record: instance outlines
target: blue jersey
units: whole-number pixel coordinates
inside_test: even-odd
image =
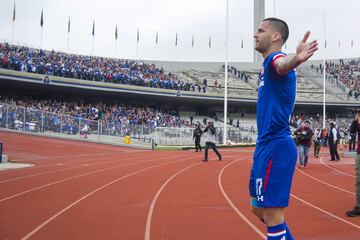
[[[276,59],[287,55],[279,51],[271,54],[264,60],[261,71],[259,75],[258,97],[257,106],[257,119],[258,135],[257,144],[262,144],[266,143],[270,140],[284,138],[291,135],[289,124],[290,118],[294,107],[296,95],[296,74],[294,70],[290,71],[285,75],[280,75],[276,72],[274,63]]]

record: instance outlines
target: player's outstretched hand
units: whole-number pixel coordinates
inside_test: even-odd
[[[307,31],[303,38],[299,43],[296,49],[296,59],[299,64],[308,60],[318,49],[318,45],[317,40],[314,40],[308,43],[307,42],[308,39],[310,34],[310,31]]]

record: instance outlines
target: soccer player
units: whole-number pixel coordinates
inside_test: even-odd
[[[296,74],[294,69],[302,63],[308,60],[318,49],[318,45],[316,40],[307,43],[310,33],[308,30],[296,49],[296,54],[288,56],[280,50],[288,38],[289,32],[287,24],[283,20],[275,18],[267,18],[262,21],[254,36],[256,42],[255,49],[263,55],[264,59],[259,76],[258,96],[257,107],[257,116],[258,136],[250,178],[249,184],[252,212],[258,216],[267,226],[267,240],[291,240],[293,238],[285,222],[285,209],[288,205],[292,180],[297,158],[297,151],[296,146],[290,132],[289,122],[294,106],[296,94]]]

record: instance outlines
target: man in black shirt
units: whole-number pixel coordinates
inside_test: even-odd
[[[199,149],[200,153],[201,151],[201,147],[200,143],[201,139],[201,136],[203,133],[200,127],[200,123],[197,123],[195,130],[194,128],[193,138],[195,141],[195,148],[197,153]]]
[[[355,166],[356,178],[355,182],[356,194],[356,204],[354,208],[353,209],[346,212],[346,215],[350,217],[355,217],[360,216],[360,144],[358,141],[357,150],[357,151],[355,159]],[[354,132],[358,134],[358,138],[360,139],[360,109],[359,109],[350,127],[350,132]]]

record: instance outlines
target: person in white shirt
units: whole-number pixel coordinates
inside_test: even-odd
[[[338,128],[338,130],[340,134],[340,139],[338,139],[339,141],[340,146],[340,150],[343,150],[344,147],[346,150],[346,137],[345,133],[343,129]]]
[[[321,148],[320,140],[321,142],[321,132],[319,128],[316,128],[313,137],[314,135],[314,155],[317,159],[319,157],[319,153]]]
[[[80,134],[82,138],[87,139],[89,134],[90,134],[90,129],[88,125],[86,123],[83,128],[80,130]]]
[[[337,149],[337,146],[339,138],[338,130],[335,128],[335,124],[333,122],[329,124],[331,125],[330,126],[329,137],[328,139],[330,152],[331,157],[330,161],[339,161],[340,159]]]

